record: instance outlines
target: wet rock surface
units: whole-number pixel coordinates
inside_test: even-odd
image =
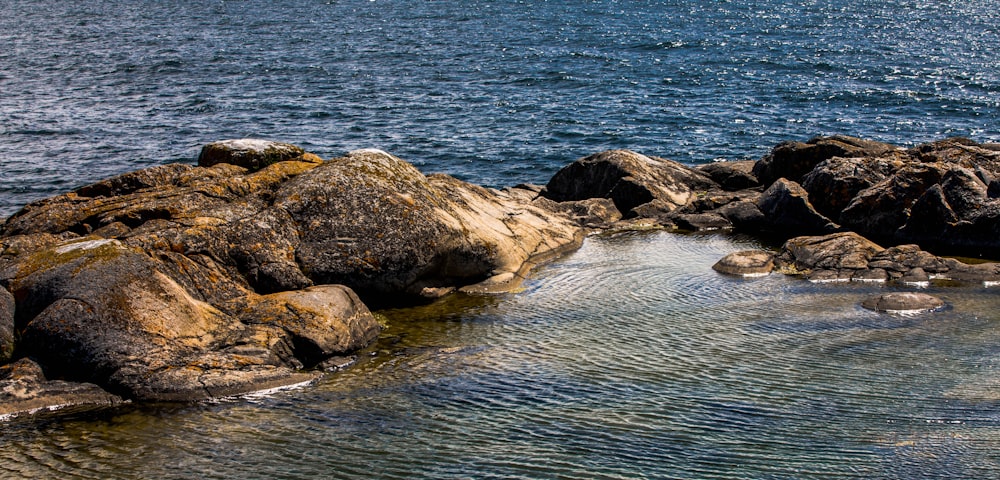
[[[884,294],[864,300],[861,304],[864,308],[880,312],[893,313],[914,313],[934,311],[945,307],[945,302],[939,298],[928,294],[916,292],[893,292]]]

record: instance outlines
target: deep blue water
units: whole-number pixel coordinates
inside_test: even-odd
[[[0,214],[10,214],[27,202],[139,167],[172,162],[193,162],[202,144],[226,138],[258,137],[296,143],[326,158],[357,148],[379,147],[414,163],[427,172],[446,172],[481,185],[504,186],[523,182],[544,183],[559,167],[585,155],[609,148],[628,148],[689,163],[759,157],[780,141],[840,132],[906,145],[962,134],[980,141],[1000,141],[1000,71],[995,47],[1000,41],[1000,9],[995,1],[944,2],[935,0],[663,1],[623,0],[571,1],[364,1],[360,0],[63,2],[40,0],[0,0]]]

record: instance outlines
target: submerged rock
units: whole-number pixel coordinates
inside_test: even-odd
[[[928,294],[911,292],[894,292],[884,294],[864,300],[861,304],[864,308],[878,312],[893,313],[917,313],[938,310],[945,306],[945,302],[937,297]]]

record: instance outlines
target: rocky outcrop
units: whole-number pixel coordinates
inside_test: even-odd
[[[107,392],[98,386],[93,384],[47,379],[41,367],[35,361],[25,358],[0,366],[0,422],[20,414],[30,414],[41,411],[70,410],[76,408],[109,406],[124,403],[123,399]]]
[[[320,162],[319,158],[306,153],[302,148],[291,144],[275,142],[257,139],[236,139],[215,142],[205,145],[202,149],[198,159],[198,166],[209,167],[222,163],[229,164],[245,168],[250,171],[256,171],[275,163],[296,159]]]
[[[115,397],[134,400],[199,400],[312,381],[318,374],[302,371],[351,354],[374,340],[381,328],[365,304],[405,303],[458,290],[484,293],[514,289],[530,267],[580,245],[584,231],[569,216],[535,206],[520,196],[474,186],[444,175],[424,175],[404,161],[378,150],[358,151],[324,163],[298,150],[252,144],[248,150],[263,151],[264,159],[238,152],[247,142],[208,146],[201,166],[169,165],[129,173],[27,206],[4,223],[0,249],[0,352],[6,359],[36,361],[49,379],[97,386]]]
[[[732,275],[745,276],[762,276],[771,273],[774,268],[774,254],[762,251],[739,251],[727,255],[711,267],[718,272]]]
[[[610,198],[625,218],[632,218],[640,215],[635,212],[636,208],[644,205],[648,207],[642,216],[650,216],[650,211],[668,213],[686,205],[696,196],[696,192],[720,187],[706,174],[673,161],[655,157],[650,157],[627,150],[611,150],[580,159],[563,168],[552,177],[542,195],[557,202],[576,201],[594,198]]]
[[[884,248],[853,232],[844,232],[823,236],[810,236],[793,238],[785,243],[775,261],[777,269],[785,273],[802,275],[813,281],[894,281],[902,283],[921,283],[933,279],[992,284],[1000,280],[1000,264],[994,263],[967,264],[952,258],[939,257],[922,250],[916,245],[904,245]]]
[[[774,232],[795,232],[799,234],[813,235],[837,231],[840,227],[817,211],[809,200],[809,194],[797,183],[780,177],[762,194],[757,202],[757,206],[763,215],[763,222],[767,230]]]
[[[825,160],[832,158],[876,157],[895,151],[896,147],[888,144],[841,135],[826,137],[816,137],[804,143],[792,141],[782,143],[773,148],[771,152],[754,165],[752,173],[758,180],[760,184],[766,187],[778,179],[783,178],[799,183],[804,176]]]

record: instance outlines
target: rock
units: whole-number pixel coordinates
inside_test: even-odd
[[[819,212],[835,221],[839,221],[841,213],[858,193],[884,180],[902,165],[901,161],[891,158],[875,158],[869,157],[851,158],[836,157],[822,161],[812,170],[803,176],[801,185],[808,193],[812,203]]]
[[[901,283],[908,284],[926,284],[930,282],[930,277],[926,271],[919,267],[915,267],[906,272],[899,280]]]
[[[823,161],[835,157],[876,157],[893,151],[898,148],[888,144],[841,135],[826,137],[816,137],[805,143],[799,142],[785,142],[778,145],[766,156],[755,164],[752,173],[763,186],[769,186],[780,177],[796,182],[802,181],[802,177]]]
[[[767,219],[763,213],[757,205],[757,200],[744,200],[731,203],[719,208],[717,212],[728,220],[733,226],[738,231],[759,233],[767,226]]]
[[[914,313],[932,311],[940,309],[945,306],[945,302],[938,298],[924,293],[902,292],[894,292],[880,295],[879,296],[867,299],[861,304],[864,308],[880,312],[893,313]]]
[[[736,191],[748,189],[760,186],[760,183],[752,172],[753,168],[756,163],[755,161],[727,161],[725,162],[713,162],[699,166],[698,169],[706,174],[723,189],[727,191]]]
[[[162,166],[126,174],[27,206],[7,221],[0,242],[0,282],[16,300],[16,316],[0,317],[0,336],[18,340],[2,354],[15,359],[32,358],[56,378],[93,385],[130,400],[200,400],[313,381],[317,374],[297,370],[324,364],[328,358],[347,356],[371,342],[381,328],[351,287],[357,286],[374,301],[416,301],[422,293],[438,295],[451,291],[494,292],[513,289],[532,266],[579,246],[584,232],[569,216],[532,205],[528,195],[515,195],[475,186],[444,175],[425,176],[407,163],[383,152],[359,151],[325,163],[311,161],[308,154],[268,165]]]
[[[19,415],[63,409],[77,409],[85,407],[101,407],[123,403],[124,399],[105,391],[96,385],[58,380],[47,380],[40,365],[29,359],[23,358],[0,367],[0,421]]]
[[[830,233],[838,230],[839,226],[815,210],[809,200],[807,192],[795,182],[782,178],[774,182],[759,198],[757,206],[762,213],[765,227],[774,233],[793,235],[810,235]]]
[[[774,268],[774,254],[762,251],[742,251],[728,254],[711,267],[721,273],[733,275],[750,276],[760,276],[769,274]]]
[[[252,171],[256,171],[275,163],[301,158],[306,152],[299,147],[291,144],[255,139],[235,139],[210,143],[203,146],[198,159],[198,165],[202,167],[209,167],[221,163],[226,163],[242,167]],[[320,161],[316,156],[306,157],[311,161]]]
[[[474,186],[445,175],[424,176],[411,165],[384,152],[368,150],[353,152],[342,158],[332,160],[305,175],[293,179],[276,192],[273,206],[288,213],[295,224],[303,226],[295,256],[303,271],[316,284],[347,284],[367,301],[403,295],[418,296],[425,288],[462,287],[480,283],[487,290],[516,287],[526,270],[534,264],[579,246],[584,232],[568,217],[538,208],[496,191]]]
[[[847,278],[851,278],[856,270],[869,269],[869,262],[873,257],[885,249],[853,232],[844,232],[823,236],[815,236],[797,237],[786,241],[777,259],[779,267],[789,270],[800,272],[808,272],[814,270],[851,271]]]
[[[586,157],[576,161],[560,170],[550,180],[543,195],[558,202],[584,200],[590,198],[610,198],[626,218],[637,216],[631,211],[636,207],[658,199],[666,213],[688,204],[695,190],[719,188],[706,174],[672,161],[643,155],[627,150],[611,150]]]
[[[670,216],[676,227],[682,230],[695,231],[704,231],[733,228],[733,225],[729,220],[720,214],[716,213],[699,213],[695,214],[682,214]]]
[[[861,190],[844,209],[840,216],[841,224],[845,227],[877,240],[892,243],[900,243],[896,232],[908,221],[909,209],[918,197],[942,179],[947,170],[940,165],[912,163],[905,164],[886,179],[868,188]]]
[[[10,360],[14,350],[15,344],[15,300],[12,294],[4,288],[0,287],[0,365]]]
[[[532,200],[532,204],[551,211],[564,213],[574,220],[581,227],[600,229],[608,228],[613,224],[621,220],[622,216],[611,199],[605,198],[593,198],[575,201],[556,202],[543,196]]]

